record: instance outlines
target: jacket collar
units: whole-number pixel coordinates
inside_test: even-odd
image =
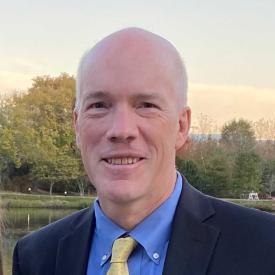
[[[183,178],[183,190],[178,204],[173,223],[172,231],[167,252],[163,274],[166,275],[171,274],[175,275],[184,274],[190,274],[188,275],[198,274],[202,275],[206,273],[212,255],[219,235],[219,229],[204,222],[214,215],[215,215],[215,211],[209,199],[204,195],[194,188]]]
[[[58,247],[57,255],[56,260],[56,266],[55,275],[86,275],[89,254],[91,241],[95,225],[95,219],[93,209],[92,207],[88,209],[82,210],[82,214],[77,217],[72,223],[70,233],[60,239]]]

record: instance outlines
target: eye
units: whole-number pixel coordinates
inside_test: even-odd
[[[140,104],[140,108],[158,108],[158,106],[153,103],[149,102],[143,102]]]
[[[108,107],[107,103],[103,102],[97,102],[90,104],[88,107],[88,109],[99,109],[108,108]]]

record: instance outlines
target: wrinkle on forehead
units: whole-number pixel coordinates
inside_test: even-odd
[[[173,82],[174,88],[178,93],[179,100],[184,106],[186,103],[186,98],[187,82],[185,69],[180,56],[175,47],[167,40],[159,36],[148,31],[137,28],[127,28],[114,33],[106,37],[95,45],[85,56],[82,61],[81,67],[79,72],[82,79],[78,79],[82,84],[85,79],[85,72],[89,71],[89,75],[100,64],[108,64],[109,67],[114,66],[120,62],[132,62],[132,64],[138,64],[142,63],[146,64],[151,61],[155,63],[158,69],[162,69],[167,77]],[[80,92],[81,90],[81,84],[80,86]]]

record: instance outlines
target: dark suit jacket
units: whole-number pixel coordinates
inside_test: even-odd
[[[175,215],[163,273],[167,275],[202,275],[206,274],[217,275],[275,275],[275,216],[260,211],[245,208],[204,195],[185,182]],[[14,251],[13,275],[82,275],[86,274],[89,252],[95,224],[95,218],[91,209],[85,209],[47,226],[19,240]]]

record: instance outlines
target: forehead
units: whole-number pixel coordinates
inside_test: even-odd
[[[92,90],[95,91],[112,91],[132,93],[135,92],[145,93],[143,92],[153,93],[157,91],[162,93],[166,91],[175,92],[176,86],[176,70],[175,65],[167,53],[158,49],[154,50],[149,47],[140,47],[142,48],[133,47],[111,48],[106,46],[95,50],[88,55],[83,65],[81,78],[82,86],[81,92],[82,94]]]

